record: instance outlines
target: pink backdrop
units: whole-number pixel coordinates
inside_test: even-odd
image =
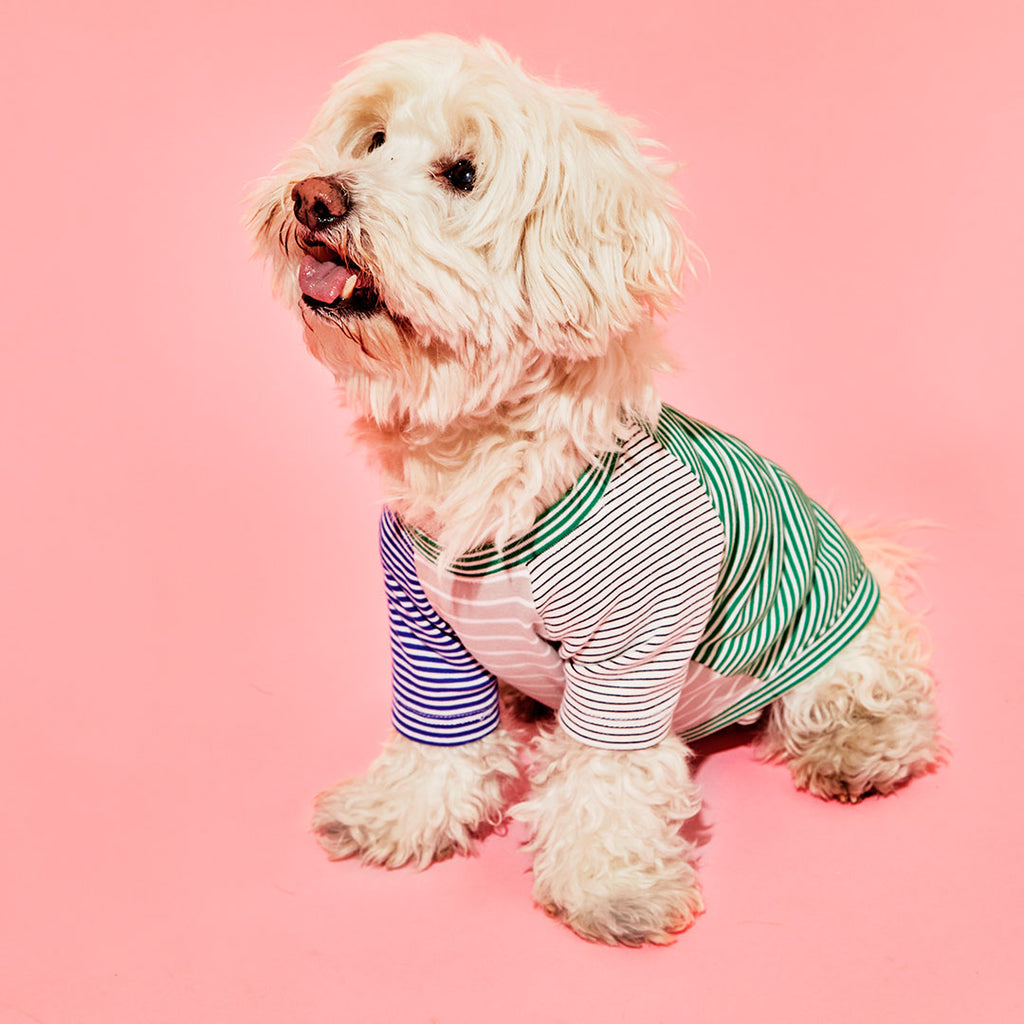
[[[1021,804],[1015,759],[1023,701],[1016,647],[1021,603],[1021,296],[1024,7],[1015,2],[568,2],[339,4],[217,0],[91,5],[40,0],[2,18],[4,185],[1,604],[4,709],[0,718],[0,1021],[90,1024],[545,1021],[1007,1021],[1020,1014]],[[934,556],[924,574],[952,764],[895,797],[849,809],[795,794],[783,770],[756,764],[746,746],[711,744],[700,768],[711,840],[701,853],[708,914],[670,949],[630,951],[587,946],[534,910],[518,831],[487,841],[480,855],[415,875],[326,863],[305,831],[312,793],[369,761],[387,732],[387,650],[375,537],[377,486],[348,440],[325,373],[304,354],[293,320],[274,306],[240,229],[242,193],[298,136],[345,60],[382,40],[428,30],[496,37],[537,73],[596,88],[613,106],[637,116],[682,162],[687,227],[710,264],[669,330],[685,370],[665,391],[681,407],[744,436],[852,517],[926,517],[944,525],[922,538]]]

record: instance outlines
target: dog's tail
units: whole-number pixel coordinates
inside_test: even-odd
[[[920,591],[919,569],[931,559],[925,548],[907,544],[904,539],[907,535],[940,528],[939,524],[928,520],[905,520],[892,522],[873,522],[854,524],[845,527],[846,532],[863,556],[865,562],[883,590],[894,590],[905,598]]]

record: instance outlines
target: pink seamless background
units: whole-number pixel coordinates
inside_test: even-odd
[[[2,15],[4,221],[0,622],[4,713],[0,717],[0,1021],[86,1024],[541,1021],[1006,1021],[1020,1018],[1021,808],[1019,774],[1021,551],[1022,193],[1024,7],[1015,2],[586,2],[328,4],[321,0],[84,5],[45,0]],[[708,913],[671,948],[632,951],[585,945],[533,908],[519,830],[487,840],[479,854],[415,874],[328,863],[306,833],[310,798],[321,787],[366,765],[388,732],[388,653],[375,533],[378,487],[349,440],[326,374],[304,352],[292,317],[274,305],[240,228],[242,194],[298,137],[344,62],[377,42],[430,30],[497,38],[537,74],[590,88],[636,118],[680,160],[685,226],[708,260],[668,331],[684,370],[664,385],[674,404],[744,437],[853,519],[924,517],[943,525],[915,537],[933,556],[923,572],[951,764],[896,796],[850,808],[811,800],[737,742],[705,743],[700,768],[710,840],[700,853]]]

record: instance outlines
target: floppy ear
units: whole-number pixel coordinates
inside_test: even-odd
[[[522,240],[522,274],[525,297],[533,312],[538,345],[546,351],[574,358],[587,358],[603,353],[612,337],[624,334],[670,308],[679,295],[682,276],[687,265],[685,239],[673,213],[674,195],[667,181],[669,170],[643,154],[627,123],[614,115],[587,94],[563,93],[551,107],[557,123],[539,157],[547,161],[545,181],[535,207],[527,217]]]

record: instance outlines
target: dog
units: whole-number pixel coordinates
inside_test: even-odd
[[[906,606],[908,561],[894,540],[869,535],[859,546],[782,471],[738,440],[661,404],[652,376],[667,365],[659,322],[679,300],[691,249],[677,222],[669,168],[635,138],[633,127],[586,93],[545,84],[526,73],[496,45],[433,36],[379,46],[334,88],[303,141],[250,200],[255,249],[272,264],[278,294],[301,316],[306,343],[357,412],[357,433],[379,466],[387,490],[380,537],[391,626],[395,733],[365,775],[320,794],[313,827],[330,857],[418,867],[463,852],[509,815],[526,826],[537,903],[587,940],[626,945],[671,942],[703,909],[689,829],[701,809],[689,743],[729,725],[762,720],[758,743],[765,757],[788,764],[797,786],[820,797],[854,802],[869,793],[887,794],[938,764],[943,749],[917,622]],[[540,720],[527,744],[523,721]]]

